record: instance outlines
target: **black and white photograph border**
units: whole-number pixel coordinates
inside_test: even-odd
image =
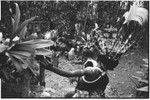
[[[72,99],[78,98],[79,99],[124,99],[149,99],[149,1],[141,0],[117,0],[113,1],[97,0],[54,0],[20,0],[0,0],[0,75],[0,99],[24,99],[28,98],[37,99],[63,99],[67,98]]]

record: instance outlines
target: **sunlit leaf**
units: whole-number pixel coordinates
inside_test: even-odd
[[[7,49],[8,47],[8,46],[1,44],[0,45],[0,53]]]
[[[47,56],[52,55],[52,51],[42,48],[38,49],[36,49],[35,54],[36,55],[40,55]]]
[[[21,43],[24,45],[29,45],[36,49],[37,48],[43,48],[48,47],[54,45],[54,42],[51,40],[38,39],[36,40],[32,40],[24,42]]]
[[[15,22],[14,18],[11,17],[12,25],[14,30],[14,26]]]
[[[17,29],[20,21],[20,11],[19,6],[16,2],[15,4],[16,8],[16,14],[14,18],[15,21],[13,25],[13,31],[14,33]]]
[[[24,39],[27,31],[27,27],[25,26],[20,33],[19,38],[20,36],[20,40]]]

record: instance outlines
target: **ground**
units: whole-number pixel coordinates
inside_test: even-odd
[[[119,62],[119,65],[113,70],[115,71],[108,71],[107,73],[109,77],[109,83],[105,91],[107,97],[123,98],[130,97],[134,98],[135,96],[136,91],[135,90],[138,83],[137,79],[136,79],[131,76],[136,76],[143,77],[143,73],[145,73],[146,69],[139,66],[145,63],[144,62],[143,59],[147,58],[148,60],[148,53],[141,49],[137,49],[129,52],[123,56],[122,57]],[[46,91],[51,94],[49,95],[52,97],[64,97],[64,93],[65,95],[69,90],[73,89],[76,85],[76,83],[72,84],[69,82],[69,78],[63,77],[56,74],[52,72],[46,70]],[[74,64],[73,61],[69,61],[63,58],[60,58],[59,61],[59,68],[70,71],[82,68],[82,66],[78,64]]]

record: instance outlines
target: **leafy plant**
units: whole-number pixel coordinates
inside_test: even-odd
[[[49,55],[52,53],[48,50],[47,50],[43,48],[48,47],[54,44],[53,43],[51,40],[36,39],[38,40],[23,41],[23,40],[25,37],[26,32],[28,23],[29,23],[35,19],[37,17],[33,17],[27,20],[22,23],[20,23],[20,11],[19,7],[17,3],[15,3],[16,9],[16,13],[14,17],[15,18],[12,18],[13,29],[12,32],[10,39],[2,39],[2,33],[1,36],[2,43],[0,45],[0,53],[3,54],[4,58],[6,55],[12,62],[14,64],[17,71],[17,72],[21,72],[23,69],[27,69],[28,67],[36,76],[36,73],[34,73],[34,68],[37,67],[38,67],[34,58],[37,55]],[[17,36],[19,36],[17,41],[12,40]],[[2,61],[1,63],[3,63]]]

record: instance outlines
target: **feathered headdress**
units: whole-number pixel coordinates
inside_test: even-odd
[[[137,21],[140,25],[144,25],[147,21],[148,23],[148,10],[144,8],[140,7],[139,7],[136,5],[132,5],[129,11],[130,12],[128,12],[124,14],[125,18],[125,20],[124,24],[132,20]]]

